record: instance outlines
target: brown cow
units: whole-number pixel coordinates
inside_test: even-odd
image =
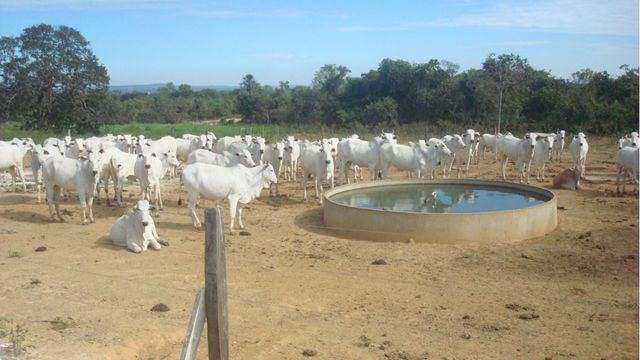
[[[580,179],[580,172],[576,169],[574,170],[570,169],[566,169],[558,174],[553,178],[553,187],[556,188],[563,189],[578,190],[580,187],[579,181]]]

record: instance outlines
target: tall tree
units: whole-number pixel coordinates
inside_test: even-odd
[[[500,132],[501,126],[502,115],[504,94],[506,90],[510,89],[524,80],[525,71],[528,67],[528,61],[517,55],[511,54],[502,54],[498,56],[492,53],[488,57],[483,64],[483,69],[493,80],[498,90],[499,96],[498,114],[497,131]]]
[[[99,63],[89,46],[89,42],[75,29],[65,26],[54,27],[44,24],[26,28],[18,38],[3,37],[0,41],[0,87],[2,103],[0,109],[2,118],[18,114],[23,120],[23,127],[31,129],[61,129],[74,128],[80,131],[96,131],[105,118],[109,80],[106,68]]]

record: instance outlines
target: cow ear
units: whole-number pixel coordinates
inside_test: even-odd
[[[538,141],[543,137],[538,135],[536,138],[536,141]]]
[[[49,152],[46,150],[45,149],[43,153],[46,155],[49,155]]]

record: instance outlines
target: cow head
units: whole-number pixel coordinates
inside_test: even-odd
[[[99,168],[98,161],[98,155],[91,150],[87,150],[81,155],[77,158],[82,169],[88,174],[95,179],[98,173]]]
[[[133,211],[130,215],[133,219],[134,224],[143,228],[145,228],[154,222],[150,214],[151,208],[148,200],[139,200],[136,204],[132,209]]]
[[[265,185],[269,185],[275,183],[277,183],[277,175],[274,170],[272,165],[268,162],[265,162],[265,164],[261,165],[263,167],[262,174],[263,180]]]
[[[236,152],[236,156],[240,158],[240,163],[248,167],[253,167],[256,165],[252,157],[250,152],[246,149]]]
[[[154,158],[158,158],[157,154],[153,151],[148,150],[142,152],[138,154],[138,161],[142,161],[144,164],[144,168],[146,169],[150,169]]]

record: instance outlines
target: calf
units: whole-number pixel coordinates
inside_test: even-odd
[[[146,251],[149,245],[155,250],[160,250],[162,241],[157,233],[153,219],[150,214],[150,208],[148,200],[139,200],[132,209],[127,209],[123,215],[115,221],[110,230],[110,237],[113,243],[118,246],[125,246],[132,251],[136,253]]]
[[[580,176],[579,172],[574,169],[567,169],[557,174],[553,179],[553,188],[564,189],[575,190],[579,189],[580,183],[579,185]]]
[[[580,132],[573,139],[569,146],[570,151],[572,155],[573,161],[572,168],[577,169],[582,177],[584,178],[585,174],[585,170],[586,158],[589,148],[586,137],[584,133]]]
[[[82,224],[87,225],[86,209],[89,209],[89,222],[94,223],[92,207],[93,205],[94,192],[96,187],[98,170],[98,160],[96,154],[88,151],[86,155],[81,155],[78,160],[65,157],[51,157],[45,160],[42,168],[43,178],[45,184],[50,216],[53,221],[56,214],[60,221],[65,221],[60,214],[59,203],[61,189],[77,191],[82,209]]]

